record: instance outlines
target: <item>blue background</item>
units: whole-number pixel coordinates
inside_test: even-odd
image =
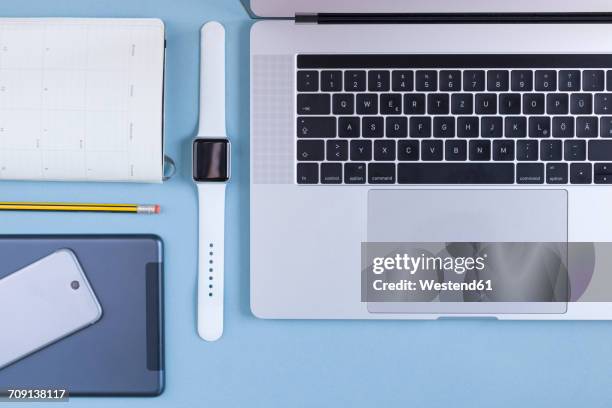
[[[269,321],[254,319],[249,308],[249,222],[248,209],[249,89],[249,33],[251,22],[238,0],[1,0],[0,16],[159,17],[167,24],[166,145],[168,153],[179,162],[179,175],[162,185],[0,182],[1,201],[77,201],[161,203],[163,213],[157,216],[0,213],[0,233],[158,233],[166,244],[166,353],[167,383],[164,395],[151,399],[109,399],[73,398],[69,406],[200,407],[295,407],[344,406],[357,407],[390,406],[430,407],[493,406],[499,407],[534,406],[573,406],[608,407],[612,405],[612,322],[499,322],[486,320],[417,322],[391,321]],[[196,249],[196,193],[190,178],[190,142],[196,131],[198,99],[199,28],[203,22],[213,19],[221,21],[227,28],[228,130],[234,146],[233,179],[229,187],[226,286],[226,327],[224,337],[214,344],[200,341],[195,330]]]

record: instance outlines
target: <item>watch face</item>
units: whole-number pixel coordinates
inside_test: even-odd
[[[229,141],[226,139],[217,139],[199,138],[194,140],[193,147],[193,180],[200,182],[224,182],[229,180]]]

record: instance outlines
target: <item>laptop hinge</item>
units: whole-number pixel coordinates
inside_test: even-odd
[[[314,13],[296,13],[295,16],[295,22],[298,23],[314,24],[318,23],[318,14]]]
[[[567,24],[582,23],[612,23],[612,13],[605,12],[571,13],[552,13],[545,12],[541,13],[373,13],[319,13],[315,14],[295,13],[295,23],[326,24],[485,24],[498,23],[513,24],[522,23],[530,24],[563,23]]]

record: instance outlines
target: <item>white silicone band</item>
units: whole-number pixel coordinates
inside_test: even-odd
[[[224,241],[225,199],[226,183],[199,183],[197,187],[199,204],[199,238],[198,277],[198,333],[201,338],[208,341],[215,341],[221,337],[223,330],[224,275]]]
[[[206,341],[214,341],[220,338],[223,332],[224,272],[224,241],[225,199],[226,183],[220,182],[197,183],[199,206],[199,232],[197,328],[199,336]],[[200,99],[200,111],[198,137],[205,138],[209,137],[217,138],[226,136],[225,117],[225,30],[219,22],[209,22],[201,28]]]
[[[200,78],[200,103],[199,124],[198,137],[226,137],[225,110],[225,31],[223,26],[219,23],[214,21],[205,24],[201,30]]]

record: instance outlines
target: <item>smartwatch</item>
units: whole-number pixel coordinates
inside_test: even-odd
[[[193,142],[193,179],[197,186],[198,198],[198,248],[198,291],[197,328],[200,338],[209,341],[215,341],[221,337],[223,330],[224,264],[225,193],[226,185],[230,178],[230,159],[231,145],[226,135],[225,118],[225,30],[219,22],[208,22],[201,30],[199,131]]]

